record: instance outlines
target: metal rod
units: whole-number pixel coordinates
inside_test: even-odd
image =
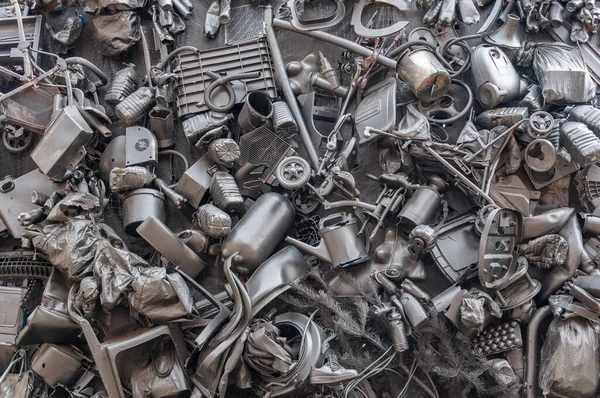
[[[27,79],[31,79],[33,76],[33,71],[30,58],[29,51],[29,44],[26,39],[24,31],[24,27],[21,14],[20,5],[17,0],[11,0],[11,4],[15,7],[15,16],[17,21],[19,36],[19,43],[18,48],[22,54],[23,58],[23,63],[24,77]]]
[[[31,80],[28,82],[3,95],[0,96],[0,102],[1,102],[11,97],[16,94],[21,92],[38,83],[39,80],[42,80],[51,75],[52,75],[60,69],[56,66],[45,73],[41,75],[36,79]]]
[[[311,164],[315,170],[319,170],[319,162],[318,155],[304,120],[295,96],[293,92],[285,69],[285,65],[277,42],[272,22],[277,21],[272,18],[272,6],[266,6],[264,14],[265,32],[267,41],[273,61],[275,72],[275,76],[284,94],[285,99],[297,123],[303,145],[306,151]]]
[[[289,22],[274,18],[271,25],[275,28],[286,30],[312,37],[338,46],[365,57],[370,57],[373,55],[373,51],[356,43],[334,35],[320,31],[305,31],[297,29]],[[396,61],[381,54],[382,53],[377,53],[375,61],[391,70],[396,70]],[[266,24],[270,25],[266,17],[265,20]],[[268,13],[265,10],[265,16]]]
[[[538,309],[532,317],[528,326],[526,345],[527,355],[527,361],[525,381],[526,394],[526,398],[536,398],[537,380],[537,346],[539,329],[542,321],[552,314],[550,306],[545,306]]]

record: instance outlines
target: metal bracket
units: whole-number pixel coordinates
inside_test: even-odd
[[[399,21],[392,25],[384,28],[372,29],[365,27],[362,23],[362,14],[367,5],[378,3],[383,3],[388,4],[402,11],[403,9],[402,4],[405,3],[401,0],[377,0],[373,1],[367,0],[360,0],[354,7],[352,18],[350,23],[354,28],[356,34],[362,37],[382,37],[394,34],[405,28],[410,23],[407,21]]]

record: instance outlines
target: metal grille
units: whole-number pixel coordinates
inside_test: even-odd
[[[290,144],[281,138],[270,129],[270,125],[266,124],[240,137],[240,149],[241,155],[238,161],[240,166],[248,163],[256,165],[263,165],[264,169],[262,175],[261,180],[265,182],[270,183],[276,167],[285,157],[290,156],[294,152]]]
[[[0,278],[17,277],[42,278],[48,278],[53,268],[52,264],[45,260],[38,257],[35,259],[33,254],[17,253],[2,253],[0,256]]]
[[[253,38],[259,38],[264,36],[263,24],[264,14],[263,8],[249,5],[237,7],[231,9],[231,22],[225,26],[225,42],[227,45],[240,42]]]
[[[257,90],[266,91],[269,96],[273,97],[277,95],[271,59],[265,39],[256,39],[233,45],[192,53],[183,54],[178,57],[179,64],[174,71],[178,76],[176,88],[176,103],[179,117],[185,119],[197,114],[209,111],[204,102],[204,92],[213,80],[206,75],[206,71],[229,75],[252,72],[261,72],[260,77],[241,81],[232,81],[231,85],[235,93],[235,104],[244,103],[247,93]],[[225,89],[219,87],[213,91],[211,98],[216,105],[223,105],[230,99]]]

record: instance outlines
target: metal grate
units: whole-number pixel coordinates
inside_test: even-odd
[[[19,253],[4,253],[0,254],[0,278],[18,277],[41,278],[48,278],[54,266],[49,262],[31,254]]]
[[[238,161],[239,166],[247,164],[262,165],[265,167],[262,174],[261,180],[268,183],[272,182],[274,173],[277,166],[285,157],[291,156],[294,152],[290,144],[281,138],[271,130],[271,127],[268,123],[258,128],[241,136],[239,144],[241,156]]]
[[[259,38],[264,36],[263,22],[264,16],[264,12],[263,8],[249,5],[237,7],[231,9],[231,22],[225,26],[225,43],[228,45],[240,42],[246,41],[252,38]]]
[[[296,233],[297,239],[303,242],[312,246],[318,245],[321,239],[319,232],[319,225],[320,217],[317,215],[310,217],[305,217],[301,219],[295,223]]]
[[[248,92],[259,90],[266,91],[269,96],[273,97],[277,95],[271,59],[266,41],[262,39],[256,39],[220,48],[201,51],[197,53],[188,53],[178,56],[179,64],[174,70],[178,77],[176,87],[176,103],[179,117],[184,119],[209,110],[204,102],[204,92],[213,80],[206,74],[206,70],[225,75],[253,72],[260,72],[261,76],[255,79],[250,79],[242,81],[231,81],[235,94],[235,104],[243,103]],[[213,91],[211,98],[216,105],[225,105],[229,98],[227,92],[222,88],[218,88]]]

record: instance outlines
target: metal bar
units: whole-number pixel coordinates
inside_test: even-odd
[[[315,148],[299,107],[298,103],[290,85],[285,66],[276,38],[272,22],[276,21],[272,17],[272,6],[266,6],[264,16],[266,39],[271,52],[277,83],[282,89],[287,103],[298,125],[300,136],[309,159],[315,171],[319,169],[319,161],[317,152]]]

